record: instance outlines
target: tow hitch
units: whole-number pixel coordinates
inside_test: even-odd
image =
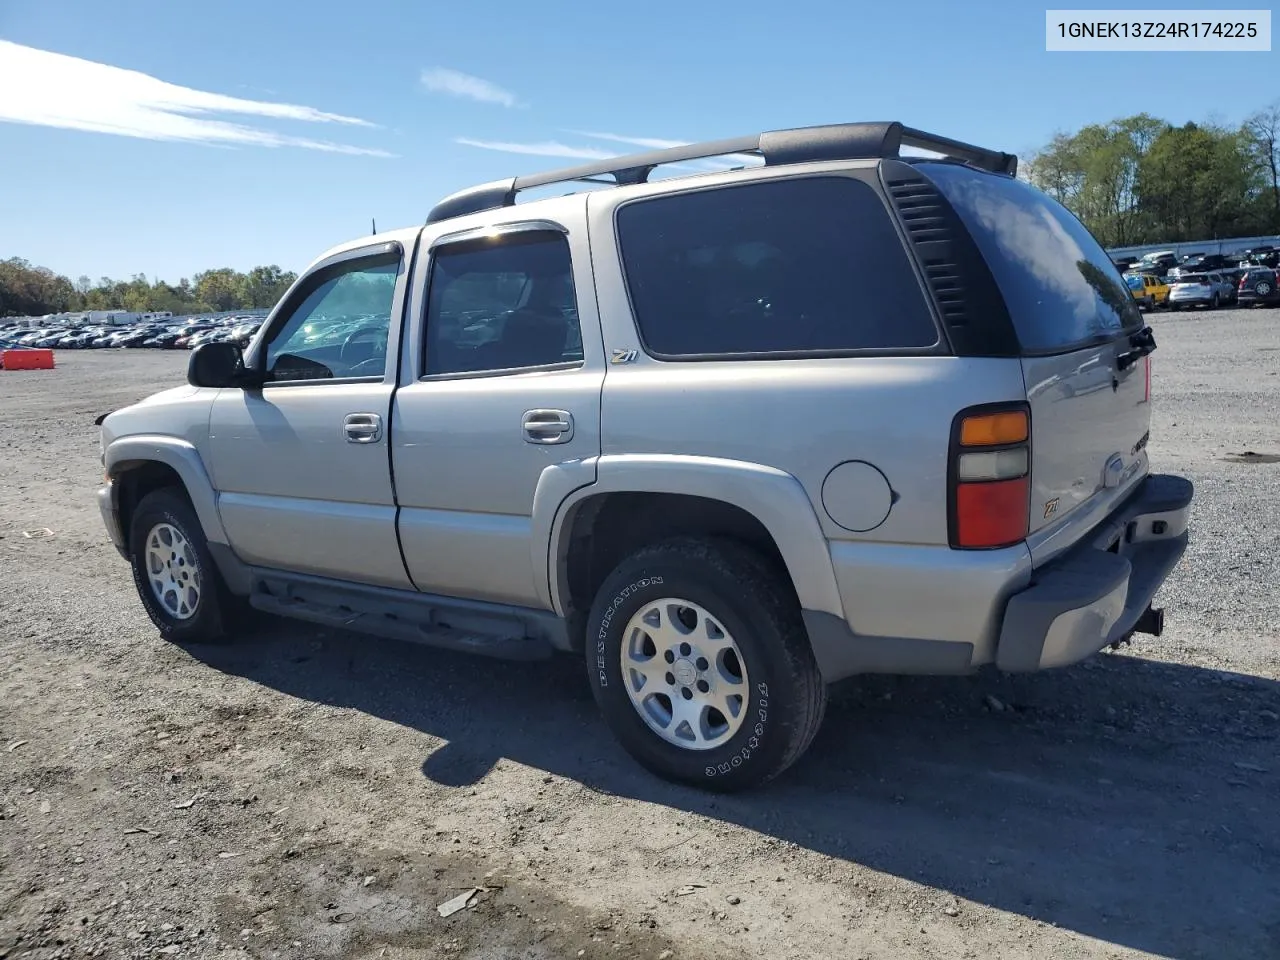
[[[1148,606],[1138,619],[1134,627],[1134,632],[1139,632],[1158,637],[1162,635],[1164,623],[1164,612],[1162,608],[1156,608]]]
[[[1144,633],[1158,637],[1163,633],[1164,619],[1164,612],[1162,608],[1154,608],[1149,606],[1140,616],[1130,632],[1110,644],[1111,650],[1118,650],[1123,646],[1131,644],[1133,633]]]

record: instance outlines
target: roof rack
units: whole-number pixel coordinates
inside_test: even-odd
[[[901,146],[915,147],[957,159],[986,170],[1015,177],[1018,157],[906,127],[897,121],[849,123],[764,132],[757,135],[699,143],[603,160],[584,165],[477,185],[450,195],[435,205],[426,221],[430,224],[472,213],[514,205],[518,192],[559,183],[579,182],[600,183],[617,186],[645,183],[656,166],[728,155],[749,155],[761,157],[768,166],[820,161],[899,157]]]

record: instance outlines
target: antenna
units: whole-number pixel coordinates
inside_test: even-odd
[[[376,229],[376,218],[371,218],[371,223],[372,229],[371,231],[372,235],[376,235],[377,230]]]

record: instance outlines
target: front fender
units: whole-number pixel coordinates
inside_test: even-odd
[[[182,480],[208,541],[219,544],[229,544],[228,539],[219,516],[215,491],[199,453],[191,443],[174,437],[154,435],[130,435],[111,441],[104,450],[104,464],[107,472],[113,479],[128,471],[133,465],[148,462],[158,462],[172,468]]]
[[[602,456],[595,460],[595,481],[564,490],[571,478],[565,477],[547,487],[561,493],[554,514],[546,510],[550,503],[535,504],[534,523],[535,543],[546,543],[547,549],[536,554],[541,557],[540,569],[535,570],[536,584],[546,584],[548,602],[557,613],[565,616],[569,594],[561,563],[576,507],[589,497],[611,493],[653,493],[687,495],[726,502],[755,516],[769,532],[784,559],[803,609],[831,614],[843,619],[844,612],[826,540],[809,497],[800,482],[787,472],[755,463],[701,456],[635,454]],[[584,470],[575,479],[585,479],[591,474]]]

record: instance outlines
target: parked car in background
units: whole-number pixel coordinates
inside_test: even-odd
[[[209,323],[193,324],[187,326],[182,329],[172,345],[174,348],[183,349],[188,348],[190,339],[208,330],[213,328],[213,324]]]
[[[1265,246],[1243,251],[1239,257],[1239,266],[1246,269],[1258,266],[1274,269],[1280,268],[1280,251],[1273,247]]]
[[[1228,285],[1219,274],[1213,273],[1183,274],[1172,281],[1168,301],[1170,309],[1176,311],[1184,307],[1193,307],[1197,306],[1212,309],[1234,299],[1234,291],[1227,289]]]
[[[1192,254],[1182,258],[1176,267],[1171,268],[1168,274],[1169,278],[1177,278],[1188,274],[1214,272],[1220,271],[1228,266],[1227,258],[1219,254]]]
[[[1130,273],[1125,275],[1125,280],[1131,294],[1140,307],[1148,310],[1167,305],[1170,289],[1164,279],[1150,274],[1140,274]]]
[[[142,343],[144,347],[157,348],[173,348],[176,341],[182,334],[180,328],[166,328],[154,334]]]
[[[1237,284],[1237,301],[1241,307],[1280,305],[1280,275],[1275,268],[1253,266],[1246,271]]]
[[[1130,268],[1132,272],[1151,274],[1160,277],[1165,277],[1171,269],[1178,265],[1178,259],[1173,250],[1151,252],[1140,258],[1136,264]]]

